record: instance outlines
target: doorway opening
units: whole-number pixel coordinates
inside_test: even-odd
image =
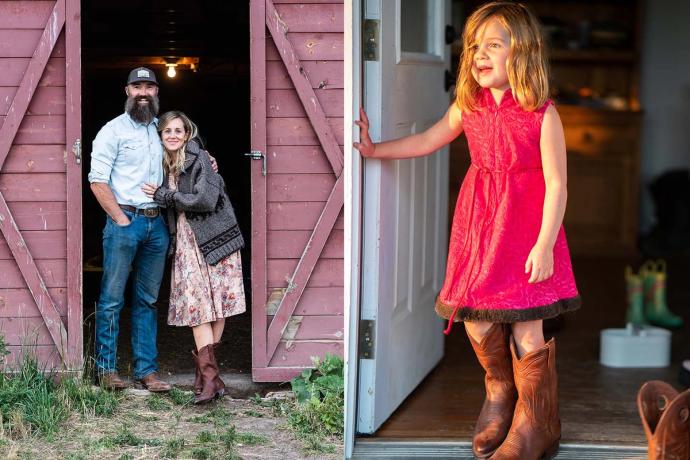
[[[93,355],[95,305],[98,299],[102,269],[102,231],[106,216],[90,191],[88,180],[92,142],[100,128],[123,111],[125,99],[124,89],[129,71],[138,66],[148,67],[155,71],[159,84],[160,114],[170,110],[182,110],[197,124],[206,149],[216,158],[247,244],[241,252],[247,312],[227,319],[219,356],[221,371],[251,373],[251,347],[250,220],[251,214],[250,161],[243,155],[250,150],[249,116],[250,112],[249,45],[249,2],[228,2],[213,0],[194,2],[159,0],[147,2],[126,0],[119,2],[82,2],[82,131],[84,150],[82,177],[83,185],[84,329],[85,353]],[[171,266],[168,262],[158,298],[158,360],[161,373],[193,372],[194,366],[189,352],[194,346],[191,328],[167,326]],[[118,349],[118,369],[126,375],[130,374],[131,366],[129,292],[121,316]],[[177,64],[174,77],[169,76],[167,64]]]

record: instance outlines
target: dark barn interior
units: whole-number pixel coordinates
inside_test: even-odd
[[[94,137],[103,125],[123,112],[126,97],[124,91],[128,71],[140,65],[155,70],[159,84],[160,114],[172,109],[184,111],[198,125],[207,149],[216,159],[225,181],[243,233],[247,238],[250,230],[250,160],[243,155],[250,150],[249,91],[249,21],[248,2],[213,0],[191,2],[155,0],[150,1],[82,2],[82,130],[84,150],[83,179],[83,218],[85,348],[91,356],[93,349],[93,313],[98,297],[101,276],[102,232],[105,215],[90,191],[87,177],[90,167],[90,151]],[[158,304],[159,314],[158,341],[161,372],[190,371],[194,367],[187,351],[193,348],[191,329],[167,326],[167,301],[169,290],[169,267],[161,286]],[[248,312],[229,319],[226,324],[221,364],[225,370],[248,372],[251,367],[251,320]],[[129,311],[126,300],[121,320],[118,360],[121,372],[128,376],[131,359],[129,340]],[[251,305],[249,244],[242,252],[243,267],[248,311]],[[167,72],[174,63],[176,76],[170,77]]]

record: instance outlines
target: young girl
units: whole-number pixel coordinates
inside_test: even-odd
[[[225,394],[225,386],[220,377],[214,350],[220,342],[226,317],[245,312],[245,306],[240,251],[244,244],[222,177],[213,170],[208,152],[198,147],[196,126],[183,112],[173,111],[160,116],[159,128],[164,148],[164,184],[157,188],[151,184],[142,185],[142,190],[168,211],[168,221],[174,256],[168,323],[177,326],[191,326],[196,347],[192,353],[196,364],[195,403],[203,403]]]
[[[561,432],[558,414],[554,339],[545,344],[541,321],[578,308],[580,303],[562,225],[566,202],[566,157],[563,129],[555,107],[548,97],[548,77],[544,46],[537,20],[523,5],[509,2],[495,2],[483,5],[469,17],[463,35],[463,50],[457,80],[456,99],[441,120],[424,132],[396,140],[374,144],[369,137],[367,115],[361,110],[360,143],[353,144],[363,156],[380,159],[398,159],[427,155],[447,144],[464,131],[468,140],[472,162],[459,193],[451,232],[445,282],[436,301],[436,313],[449,320],[448,334],[454,321],[464,321],[469,338],[485,374],[486,398],[474,430],[473,449],[478,458],[530,460],[556,454]]]

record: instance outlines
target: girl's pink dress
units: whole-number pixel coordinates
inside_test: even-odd
[[[442,317],[451,321],[483,321],[509,323],[549,318],[580,307],[580,298],[576,287],[564,231],[560,228],[554,248],[554,275],[539,283],[528,283],[529,274],[525,273],[525,262],[536,241],[541,227],[545,188],[540,151],[540,138],[543,116],[551,100],[534,112],[523,111],[508,89],[497,106],[488,88],[478,94],[479,110],[462,114],[462,123],[469,145],[471,164],[460,190],[451,231],[445,281],[436,302],[436,311]]]

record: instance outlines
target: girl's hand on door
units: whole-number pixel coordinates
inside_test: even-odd
[[[360,153],[363,157],[373,157],[375,154],[375,145],[372,141],[369,135],[369,120],[363,108],[360,108],[360,120],[355,120],[355,124],[360,128],[360,142],[354,142],[353,145]]]

